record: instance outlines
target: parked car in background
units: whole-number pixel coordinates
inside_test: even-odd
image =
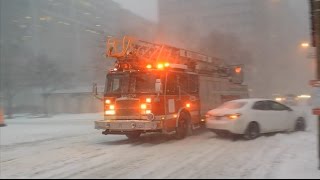
[[[215,133],[219,136],[225,135],[226,133],[236,135],[243,135],[244,138],[249,140],[254,139],[258,137],[264,133],[279,132],[288,131],[304,131],[306,128],[306,121],[304,115],[297,111],[296,111],[285,105],[275,101],[267,99],[242,99],[240,100],[230,101],[225,103],[221,106],[208,112],[206,116],[206,127]]]

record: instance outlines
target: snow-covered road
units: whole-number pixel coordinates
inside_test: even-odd
[[[217,137],[212,133],[205,131],[199,132],[195,135],[180,141],[161,135],[144,135],[139,141],[131,142],[127,140],[125,136],[103,136],[100,132],[93,129],[93,120],[100,118],[100,114],[87,114],[85,115],[67,115],[39,119],[18,118],[6,121],[8,126],[0,129],[0,164],[0,178],[311,178],[320,179],[320,173],[317,169],[317,152],[316,119],[310,116],[310,127],[308,131],[288,134],[277,134],[273,136],[264,136],[252,141],[239,140],[235,141]]]

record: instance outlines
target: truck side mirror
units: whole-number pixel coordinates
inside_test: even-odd
[[[156,79],[155,88],[156,93],[160,94],[162,91],[162,86],[161,79]]]
[[[98,99],[102,101],[103,101],[103,98],[102,98],[98,96],[98,92],[97,83],[93,83],[92,92],[93,96]]]
[[[98,95],[97,84],[98,83],[93,83],[93,85],[92,92],[94,96],[97,96]]]

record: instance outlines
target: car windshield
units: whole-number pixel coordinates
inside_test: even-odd
[[[243,107],[248,103],[246,102],[227,102],[222,105],[223,106],[218,107],[218,109],[239,109]]]

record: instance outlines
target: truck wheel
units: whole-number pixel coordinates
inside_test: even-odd
[[[180,140],[185,138],[188,134],[189,133],[190,133],[191,124],[189,124],[190,120],[188,119],[190,119],[187,113],[185,112],[181,112],[180,117],[178,124],[178,128],[177,126],[176,131],[175,137]]]
[[[136,132],[127,134],[126,135],[129,140],[136,140],[140,138],[141,134],[140,132]]]
[[[187,126],[185,122],[183,121],[179,121],[178,127],[176,129],[176,133],[175,135],[176,139],[180,140],[185,138],[187,134]]]

